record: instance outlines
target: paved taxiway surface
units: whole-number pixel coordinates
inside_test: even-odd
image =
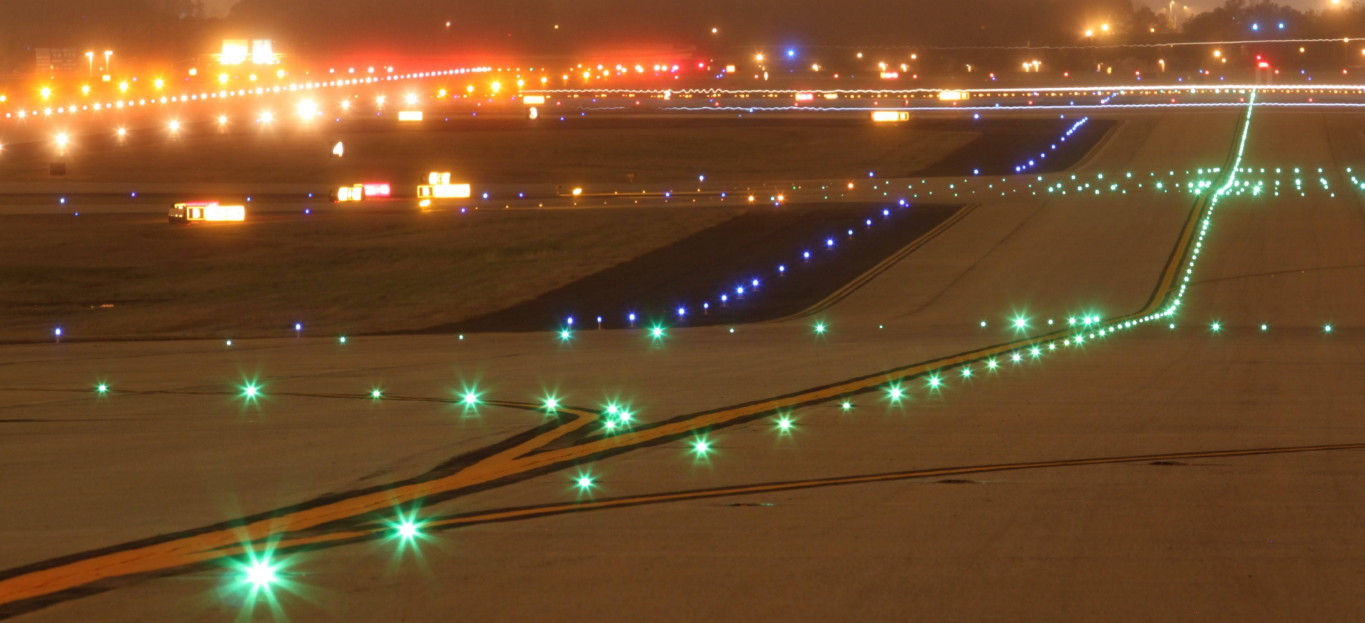
[[[1336,620],[1361,614],[1363,453],[1356,448],[1246,455],[1243,450],[1363,443],[1360,331],[1365,223],[1358,195],[1342,184],[1334,196],[1229,196],[1218,205],[1175,330],[1155,322],[1014,364],[1002,353],[995,373],[975,359],[971,380],[944,366],[940,392],[915,375],[898,405],[884,392],[889,371],[1018,339],[1008,324],[1017,313],[1029,317],[1029,336],[1079,313],[1116,318],[1144,308],[1171,263],[1198,197],[1179,193],[988,195],[983,178],[970,215],[818,317],[830,330],[817,337],[812,318],[727,328],[672,329],[657,343],[642,331],[581,332],[566,346],[547,334],[322,339],[86,344],[6,346],[1,351],[0,431],[11,449],[1,460],[0,567],[0,599],[26,592],[36,601],[9,603],[10,614],[35,607],[51,581],[108,590],[25,612],[23,620],[223,620],[243,608],[230,568],[212,563],[164,577],[119,576],[124,554],[174,562],[199,546],[237,543],[224,521],[338,495],[286,514],[292,527],[381,507],[383,485],[430,474],[460,496],[422,505],[421,516],[451,525],[403,548],[354,521],[330,532],[359,542],[279,555],[292,588],[274,591],[290,620],[488,618],[723,620],[790,619]],[[1226,167],[1236,153],[1245,109],[1124,115],[1119,129],[1075,174]],[[1324,167],[1336,181],[1361,157],[1358,114],[1255,111],[1242,167]],[[644,445],[604,443],[597,414],[566,411],[537,435],[515,438],[534,453],[468,457],[548,421],[539,409],[398,400],[401,396],[453,400],[475,382],[484,399],[538,404],[550,391],[565,405],[598,409],[611,399],[631,404]],[[492,511],[550,512],[567,503],[771,483],[942,468],[1033,463],[1041,466],[800,489],[760,488],[737,494],[525,518]],[[817,388],[862,377],[867,391],[835,391],[829,401],[794,407],[788,435],[774,425],[781,403],[734,407],[781,396],[820,398]],[[263,398],[246,406],[235,388],[245,376],[261,379]],[[651,424],[686,416],[667,435],[650,440]],[[1128,462],[1054,465],[1058,460],[1142,457]],[[712,446],[704,457],[694,452],[694,427]],[[101,378],[116,390],[101,400],[89,388]],[[595,478],[588,494],[573,485],[583,472]],[[325,529],[286,538],[327,540]],[[462,455],[473,467],[440,469]],[[734,416],[734,426],[698,426]],[[252,536],[273,532],[264,519]]]

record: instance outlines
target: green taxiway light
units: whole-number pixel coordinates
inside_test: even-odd
[[[843,401],[841,404],[841,408],[843,411],[847,411],[851,410],[853,404],[849,401]]]
[[[392,531],[392,536],[397,538],[400,543],[400,549],[410,543],[414,544],[419,539],[424,538],[423,531],[424,522],[417,519],[418,512],[415,508],[412,512],[405,514],[402,510],[398,511],[395,520],[387,522]]]
[[[782,416],[777,419],[776,425],[781,433],[789,433],[794,423],[789,416]]]
[[[258,590],[267,589],[278,581],[277,567],[266,560],[255,560],[243,572],[243,581]]]
[[[582,492],[590,491],[594,486],[594,480],[590,474],[579,474],[575,480],[576,487]]]
[[[961,375],[965,378],[970,378],[973,373],[970,367],[964,366],[961,371]]]
[[[253,383],[249,383],[242,388],[243,396],[248,399],[256,399],[259,395],[259,388]]]
[[[703,457],[709,453],[711,449],[709,441],[704,438],[698,438],[693,441],[692,446],[693,452],[699,456]]]
[[[1022,360],[1022,356],[1018,353],[1016,352],[1011,355],[1011,361],[1015,362],[1016,363],[1020,362]]]
[[[927,382],[931,389],[938,389],[942,382],[940,378],[936,375],[928,377]]]
[[[544,402],[545,410],[552,411],[556,410],[559,404],[556,398],[550,397],[552,398],[547,398]]]
[[[97,386],[97,392],[101,394],[105,394],[108,390],[108,386],[106,384],[102,383]]]
[[[563,341],[567,341],[571,339],[572,335],[571,331],[567,329],[562,329],[559,334],[559,338]]]
[[[1324,326],[1324,332],[1327,333],[1331,333],[1333,329],[1332,325],[1328,324]]]
[[[664,335],[664,328],[657,326],[651,328],[650,334],[652,338],[656,339],[661,339]]]
[[[1211,329],[1213,332],[1217,332],[1221,331],[1221,323],[1217,322],[1213,322],[1211,325]]]
[[[1260,330],[1263,331],[1267,331],[1268,329],[1268,325],[1264,324],[1261,324],[1260,326]]]
[[[339,343],[345,344],[347,342],[347,338],[344,336],[340,336],[339,339]]]
[[[398,537],[405,541],[411,541],[420,536],[421,530],[420,525],[410,519],[403,519],[398,525],[396,531]]]
[[[995,370],[999,365],[997,361],[993,358],[987,360],[986,364],[989,370]]]
[[[381,389],[372,389],[370,393],[372,399],[377,399],[381,398],[382,394]]]

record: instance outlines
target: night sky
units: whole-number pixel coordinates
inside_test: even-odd
[[[1319,9],[1329,6],[1330,2],[1326,0],[1280,0],[1276,3],[1295,8],[1299,10]],[[205,9],[211,15],[216,16],[225,15],[228,11],[239,0],[204,0]],[[1197,11],[1207,10],[1222,4],[1222,0],[1186,0],[1181,4]],[[1164,7],[1165,3],[1153,0],[1149,2],[1134,2],[1139,5],[1144,4],[1157,9]],[[920,0],[926,2],[934,2],[948,4],[952,4],[953,0]]]

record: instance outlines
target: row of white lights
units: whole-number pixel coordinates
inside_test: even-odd
[[[254,89],[225,90],[214,92],[147,99],[119,101],[110,104],[98,103],[80,106],[80,110],[119,109],[150,104],[183,102],[275,93],[331,87],[338,87],[408,79],[417,79],[471,73],[479,73],[491,71],[492,67],[476,67],[444,70],[432,72],[421,72],[377,78],[349,79],[299,84],[292,84],[287,87],[277,86],[269,88],[261,87]],[[29,116],[52,115],[55,109],[49,107],[42,110],[7,112],[5,118],[23,119]],[[56,107],[56,114],[77,113],[77,105],[73,104],[68,107]]]

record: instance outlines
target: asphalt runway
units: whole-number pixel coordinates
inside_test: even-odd
[[[0,468],[0,614],[32,621],[436,619],[763,620],[1354,620],[1363,613],[1360,515],[1365,512],[1360,318],[1365,317],[1365,214],[1347,168],[1362,162],[1360,114],[1243,107],[1105,113],[1118,124],[1072,172],[1020,176],[888,180],[923,200],[971,202],[972,212],[823,312],[824,333],[809,318],[725,327],[584,331],[566,343],[550,332],[264,340],[32,344],[1,347]],[[241,580],[251,560],[268,560],[277,581],[266,591]],[[421,534],[403,539],[400,517],[416,517]],[[843,200],[872,199],[879,190],[858,186]]]

